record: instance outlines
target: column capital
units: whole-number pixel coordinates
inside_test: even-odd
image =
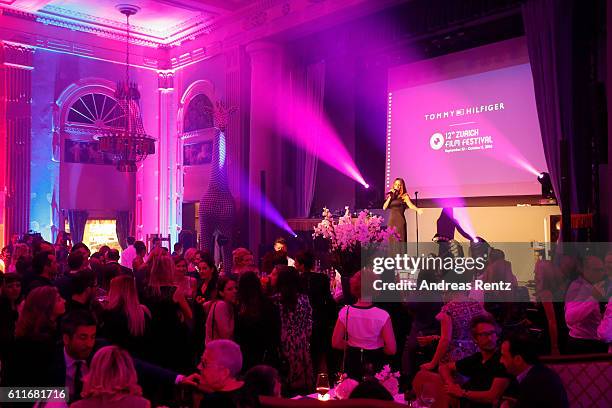
[[[33,70],[33,57],[35,49],[33,47],[10,42],[0,42],[3,56],[3,62],[5,66]]]
[[[258,58],[262,58],[266,56],[272,56],[280,54],[282,50],[282,46],[276,43],[267,41],[256,41],[248,44],[245,48],[245,51],[250,55],[251,59]]]

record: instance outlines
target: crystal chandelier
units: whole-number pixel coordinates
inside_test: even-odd
[[[155,139],[147,134],[144,130],[142,118],[139,107],[140,94],[136,83],[130,82],[129,71],[129,52],[130,30],[129,18],[141,9],[137,6],[124,4],[119,4],[116,8],[126,16],[127,35],[126,42],[126,67],[125,82],[118,82],[115,93],[115,98],[124,113],[124,129],[111,130],[97,136],[101,151],[115,157],[118,170],[122,172],[133,172],[137,170],[136,164],[145,159],[147,155],[155,153]]]

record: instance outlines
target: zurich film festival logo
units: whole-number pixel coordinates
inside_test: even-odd
[[[434,150],[439,150],[443,147],[444,143],[444,138],[442,134],[440,133],[434,133],[430,138],[430,147]]]

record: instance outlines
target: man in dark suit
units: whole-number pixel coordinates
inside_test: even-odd
[[[515,376],[518,383],[515,408],[567,408],[569,404],[566,392],[559,376],[555,371],[538,362],[535,344],[527,337],[521,335],[508,338],[501,344],[501,361],[509,373]]]
[[[110,282],[114,277],[122,275],[126,275],[133,276],[132,270],[124,266],[119,263],[120,257],[119,251],[115,249],[111,249],[106,253],[107,262],[103,265],[98,268],[98,279],[100,286],[106,290],[108,290],[110,286]]]
[[[90,362],[96,350],[108,344],[105,340],[97,341],[96,336],[97,330],[95,318],[89,312],[82,310],[77,310],[65,316],[61,324],[63,347],[56,353],[53,371],[54,375],[51,385],[67,387],[71,403],[79,399],[82,390],[84,377],[89,371]],[[138,359],[134,359],[134,365],[138,375],[139,381],[145,395],[172,395],[172,390],[175,385],[181,384],[196,385],[194,379],[197,375],[184,376],[172,371]]]

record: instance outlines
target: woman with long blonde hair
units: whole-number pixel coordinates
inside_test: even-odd
[[[152,318],[151,327],[151,339],[150,344],[153,351],[151,357],[158,364],[164,367],[180,370],[187,369],[186,363],[193,357],[185,355],[190,347],[184,347],[190,340],[188,336],[188,324],[192,318],[192,311],[185,297],[183,290],[175,284],[174,273],[174,262],[169,254],[161,254],[152,264],[147,286],[143,296],[143,303],[150,309]]]
[[[73,403],[70,407],[79,408],[107,407],[116,408],[147,408],[151,406],[150,402],[141,396],[142,392],[137,380],[137,376],[132,359],[128,353],[116,346],[107,346],[98,350],[92,360],[89,371],[84,380],[82,395],[84,399]]]
[[[133,353],[142,353],[146,344],[146,336],[150,322],[151,316],[150,312],[146,306],[140,304],[134,278],[126,275],[121,275],[112,279],[110,283],[110,288],[108,296],[108,302],[103,313],[102,312],[100,335],[108,340],[112,343],[120,346]]]

